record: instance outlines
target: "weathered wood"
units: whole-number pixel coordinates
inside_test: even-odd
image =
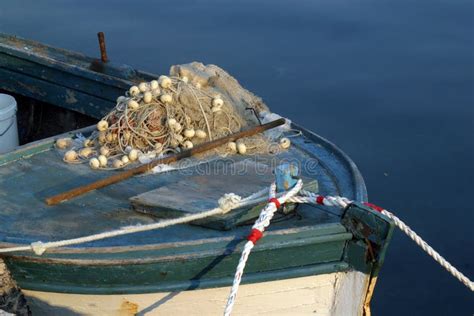
[[[146,192],[182,179],[186,176],[180,171],[145,177],[134,177],[110,187],[95,191],[66,203],[55,206],[48,206],[43,202],[46,197],[98,180],[117,171],[95,172],[86,164],[76,165],[65,164],[56,150],[51,147],[53,140],[40,141],[33,146],[27,145],[21,148],[21,152],[14,151],[0,156],[3,165],[0,165],[0,199],[2,203],[0,215],[5,220],[0,223],[0,238],[1,242],[20,243],[28,243],[38,240],[46,241],[70,238],[110,230],[124,225],[145,224],[152,222],[152,218],[129,210],[129,198],[142,192]],[[335,159],[330,153],[335,149],[326,145],[318,146],[319,138],[307,138],[302,136],[292,138],[293,147],[274,156],[258,156],[257,161],[266,163],[270,168],[281,161],[301,161],[303,175],[312,179],[317,178],[321,193],[325,195],[341,195],[354,199],[364,187],[352,182],[343,160]],[[160,243],[166,238],[161,234],[152,232],[148,234],[131,235],[124,238],[116,238],[95,243],[104,247],[116,245],[138,245]],[[298,221],[298,225],[338,221],[339,210],[332,208],[329,214],[317,209],[300,206],[298,212],[308,219]],[[181,241],[198,236],[217,236],[209,230],[200,231],[198,227],[176,227]],[[222,163],[222,159],[216,159],[201,166],[207,168]],[[232,159],[248,159],[247,156],[235,155]],[[195,174],[196,169],[190,168],[186,170]],[[321,163],[313,165],[317,158]],[[309,170],[306,166],[315,166]]]
[[[66,192],[48,198],[44,201],[49,205],[54,205],[91,191],[122,181],[136,175],[151,171],[154,167],[160,164],[166,164],[180,160],[209,150],[239,139],[257,134],[272,128],[285,124],[285,119],[282,118],[277,120],[258,126],[212,141],[199,145],[191,149],[182,151],[180,153],[156,160],[142,166],[127,170],[110,177],[97,181],[88,185],[82,186]]]
[[[268,187],[272,183],[274,178],[271,168],[266,164],[247,159],[238,161],[224,160],[215,168],[203,170],[195,175],[184,177],[180,180],[130,198],[130,202],[135,210],[142,213],[151,214],[160,218],[173,218],[198,213],[218,207],[218,200],[227,193],[232,193],[245,197]],[[228,230],[257,217],[266,203],[266,201],[241,208],[235,209],[228,213],[214,216],[192,222],[192,224],[220,230]],[[304,189],[317,193],[318,186],[316,180],[304,178]]]
[[[106,84],[102,82],[98,82],[92,78],[82,77],[70,73],[53,67],[40,66],[35,62],[27,59],[23,59],[4,53],[0,53],[0,69],[16,73],[19,78],[29,77],[32,83],[36,80],[41,81],[45,81],[51,84],[56,85],[60,88],[66,88],[79,93],[84,93],[102,99],[115,102],[116,98],[127,90],[127,85],[123,84],[119,86]],[[22,80],[14,83],[19,87],[27,90],[34,89],[38,95],[38,100],[41,100],[41,96],[42,89],[34,85],[29,85]],[[2,82],[8,79],[2,75]],[[60,104],[63,107],[68,104]],[[6,84],[5,81],[1,84]]]
[[[347,209],[340,222],[354,235],[355,239],[348,244],[349,262],[358,270],[364,272],[369,272],[375,277],[378,275],[380,268],[383,263],[386,253],[389,244],[395,227],[393,221],[371,208],[360,203],[353,203]]]
[[[98,262],[94,265],[68,264],[62,264],[54,261],[44,262],[24,261],[19,258],[7,258],[5,261],[13,276],[21,288],[32,290],[66,293],[89,294],[149,293],[154,292],[190,290],[223,286],[229,286],[232,282],[236,266],[240,257],[241,246],[235,252],[219,253],[205,253],[200,258],[171,257],[161,262],[126,262],[115,264],[103,265]],[[243,278],[243,283],[254,283],[324,273],[349,270],[350,266],[342,260],[345,241],[351,236],[347,233],[349,237],[340,235],[336,237],[344,237],[337,241],[318,243],[311,241],[305,244],[295,241],[281,244],[280,248],[266,249],[262,248],[252,253],[252,259],[246,267],[246,273]]]
[[[244,197],[269,186],[273,179],[271,168],[265,164],[250,160],[230,161],[224,160],[223,163],[210,170],[204,170],[195,175],[184,177],[178,181],[157,188],[130,198],[130,202],[136,211],[152,214],[161,218],[177,217],[201,212],[218,207],[218,199],[227,193],[231,192]],[[256,205],[244,209],[236,210],[224,215],[214,216],[194,223],[204,226],[219,229],[229,229],[239,222],[243,221],[242,217],[246,211]]]

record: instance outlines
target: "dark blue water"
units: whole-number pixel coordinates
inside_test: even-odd
[[[438,0],[347,1],[335,0],[305,1],[203,1],[107,1],[4,1],[0,3],[0,30],[98,57],[96,31],[104,31],[107,37],[109,56],[112,60],[157,73],[167,73],[170,65],[198,60],[219,65],[239,79],[244,86],[262,97],[274,111],[290,118],[335,142],[357,163],[365,177],[371,201],[394,211],[470,278],[474,278],[474,206],[472,202],[474,178],[474,2]],[[396,232],[379,280],[372,306],[375,315],[472,315],[474,311],[474,295],[434,262],[401,233]]]

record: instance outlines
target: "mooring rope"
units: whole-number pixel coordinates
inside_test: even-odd
[[[366,202],[365,205],[393,220],[394,224],[420,247],[431,257],[462,283],[472,291],[474,291],[474,282],[464,275],[435,250],[405,223],[391,212],[376,205]],[[338,206],[345,209],[349,204],[353,202],[343,197],[335,196],[322,196],[303,190],[299,193],[304,196],[300,201],[303,203],[312,203],[330,206]],[[295,197],[296,200],[301,197]]]
[[[406,224],[391,212],[387,210],[370,203],[363,203],[366,205],[386,216],[391,219],[398,228],[402,231],[419,246],[431,257],[456,278],[472,291],[474,291],[474,282],[472,281],[457,269],[435,250],[415,232]]]

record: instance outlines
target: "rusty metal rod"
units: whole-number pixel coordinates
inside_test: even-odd
[[[101,56],[101,60],[103,63],[107,63],[108,61],[107,53],[106,48],[105,40],[105,36],[103,32],[98,32],[97,36],[98,36],[100,51]]]
[[[259,126],[254,127],[208,142],[170,156],[162,158],[132,169],[127,170],[89,184],[75,188],[69,191],[47,198],[45,201],[47,205],[55,205],[94,190],[102,188],[107,186],[127,179],[135,175],[145,173],[151,170],[156,166],[160,164],[166,164],[180,160],[218,147],[241,138],[251,136],[284,124],[286,123],[284,118],[279,119]]]

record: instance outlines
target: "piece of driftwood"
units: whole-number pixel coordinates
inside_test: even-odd
[[[84,186],[81,186],[48,198],[45,201],[47,205],[55,205],[88,192],[94,190],[125,180],[135,175],[145,173],[151,170],[156,166],[160,164],[167,164],[216,148],[229,142],[254,135],[281,125],[285,124],[286,120],[283,118],[258,126],[250,128],[234,134],[199,145],[195,147],[167,157],[153,161],[144,165],[121,172],[117,174],[97,181]]]

